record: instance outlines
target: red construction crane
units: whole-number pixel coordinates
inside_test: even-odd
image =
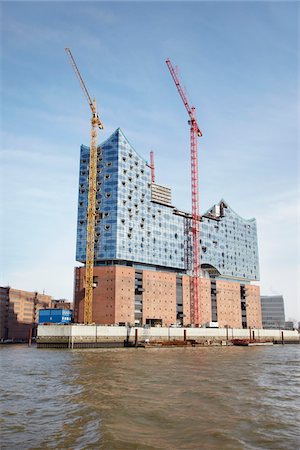
[[[200,263],[200,217],[199,198],[198,175],[198,161],[197,138],[203,136],[197,122],[195,112],[195,107],[191,107],[181,86],[176,72],[168,58],[166,63],[189,116],[190,134],[191,158],[191,183],[192,205],[192,228],[191,226],[192,236],[193,253],[192,280],[191,307],[191,323],[197,326],[199,325],[199,314],[200,292],[200,274],[201,270]]]
[[[155,174],[154,157],[154,153],[151,149],[150,154],[150,161],[151,175],[151,179],[152,183],[155,183]]]

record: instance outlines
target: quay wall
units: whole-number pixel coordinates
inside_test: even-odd
[[[116,344],[121,345],[126,340],[130,342],[134,342],[137,336],[138,341],[150,340],[149,341],[183,340],[186,332],[186,339],[196,340],[201,342],[214,343],[219,343],[222,341],[230,341],[233,339],[246,339],[253,338],[264,341],[281,341],[283,332],[284,342],[299,342],[299,334],[297,330],[275,330],[257,329],[195,328],[150,327],[152,328],[119,326],[85,325],[74,324],[70,325],[39,325],[37,331],[37,344],[68,344],[67,346],[72,347],[74,343],[84,343],[111,344]]]

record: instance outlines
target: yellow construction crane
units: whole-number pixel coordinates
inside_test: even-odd
[[[84,309],[84,324],[90,324],[93,322],[92,317],[93,289],[94,250],[95,234],[95,219],[96,211],[95,207],[96,201],[96,185],[97,163],[97,154],[98,128],[103,129],[104,127],[98,115],[96,107],[96,99],[92,101],[82,78],[69,48],[65,48],[66,51],[70,59],[71,63],[92,111],[91,126],[91,137],[90,150],[89,169],[88,192],[87,232],[86,237],[86,271]]]

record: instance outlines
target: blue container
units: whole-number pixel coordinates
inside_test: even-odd
[[[71,323],[72,319],[72,311],[70,310],[58,309],[42,309],[40,310],[39,311],[39,318],[38,323],[41,324],[45,323],[62,324],[66,324]]]

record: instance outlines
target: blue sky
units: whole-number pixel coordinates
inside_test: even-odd
[[[1,284],[27,289],[43,291],[57,297],[72,298],[75,253],[79,148],[81,143],[89,144],[90,122],[89,109],[63,48],[70,47],[91,94],[97,98],[101,117],[105,125],[101,140],[105,139],[119,126],[138,152],[147,159],[151,148],[155,153],[157,182],[171,186],[173,193],[173,201],[179,208],[190,209],[190,175],[189,132],[186,112],[176,90],[165,63],[167,57],[178,66],[183,83],[187,88],[191,103],[196,106],[198,120],[204,136],[199,141],[200,202],[203,212],[223,197],[243,218],[257,218],[261,274],[261,290],[263,294],[282,293],[286,301],[286,316],[300,319],[299,294],[297,287],[297,218],[299,171],[297,155],[298,145],[299,71],[298,67],[299,39],[299,3],[289,2],[122,2],[2,2],[2,72],[1,89],[2,111],[2,219]]]

